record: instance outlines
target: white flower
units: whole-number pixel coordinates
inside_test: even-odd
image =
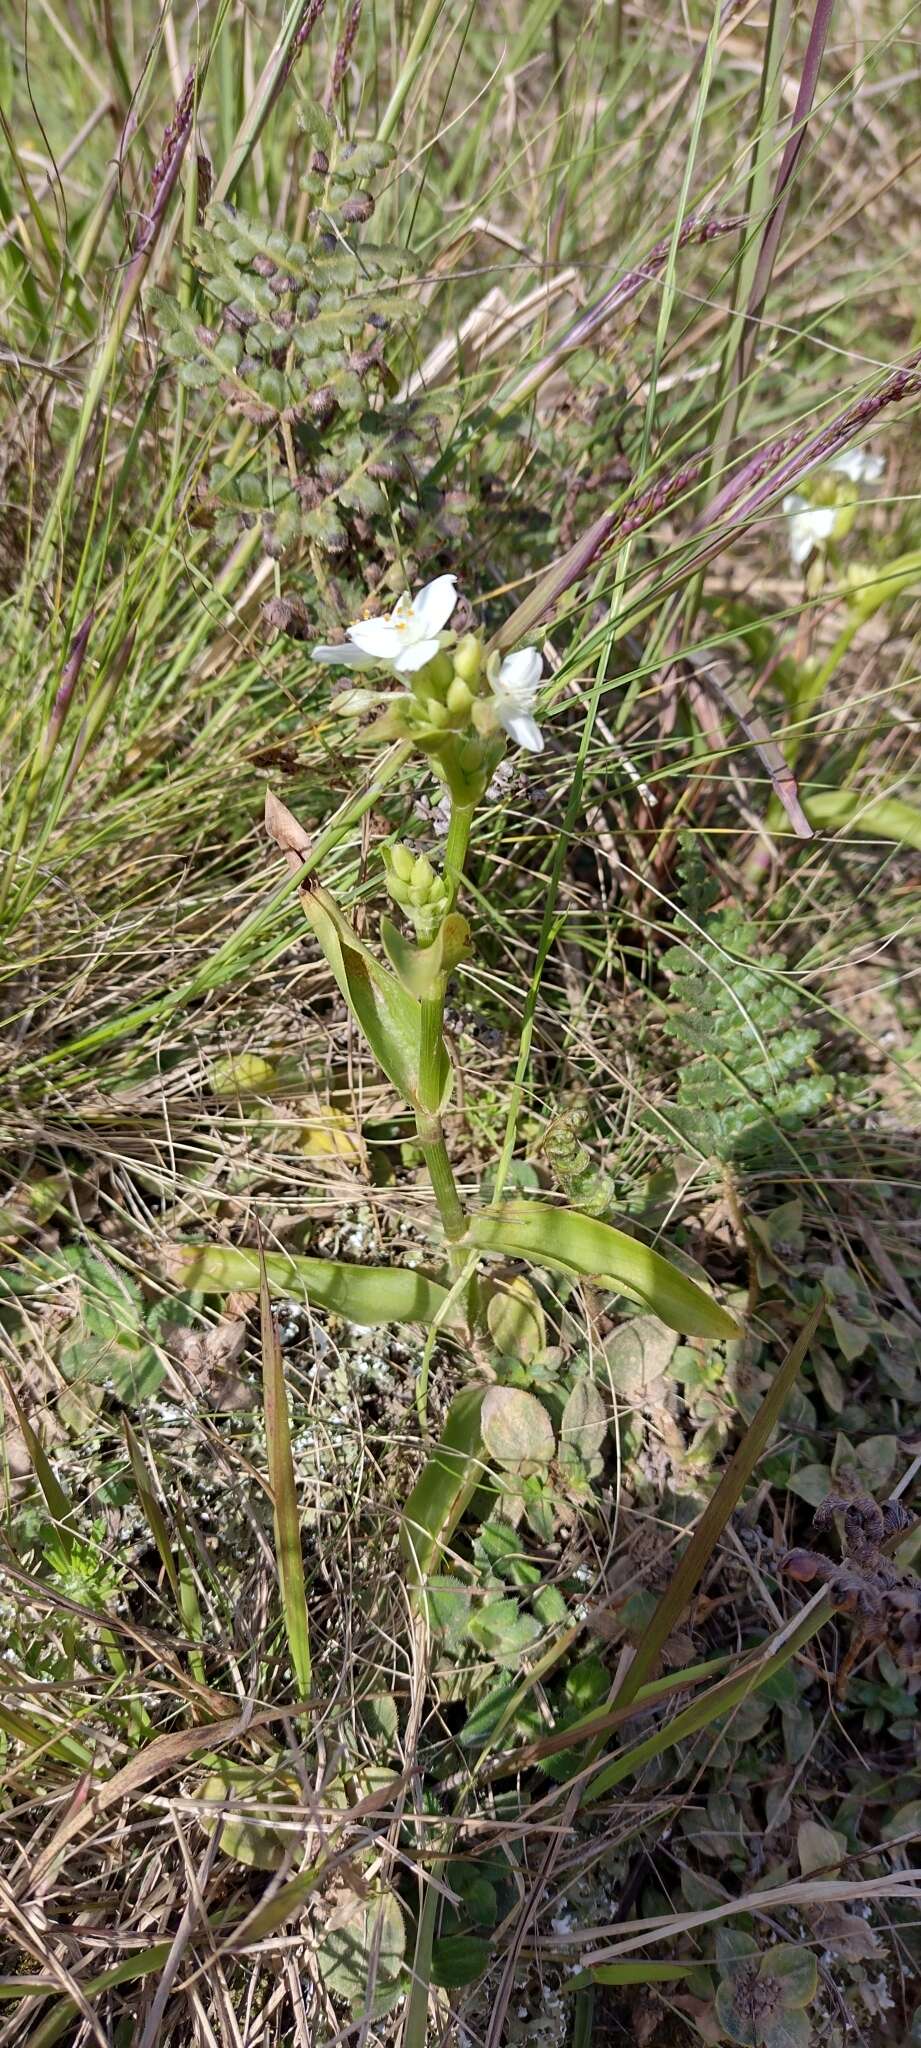
[[[841,505],[815,504],[801,492],[793,492],[783,499],[783,511],[789,522],[789,543],[792,562],[797,567],[803,566],[813,551],[821,546],[834,535]],[[854,485],[877,482],[886,468],[884,458],[859,447],[845,450],[822,465],[818,474],[829,473],[840,475]]]
[[[438,577],[421,589],[412,599],[407,591],[399,598],[391,614],[354,622],[347,627],[348,644],[314,646],[311,657],[317,661],[357,669],[380,665],[391,668],[401,675],[418,671],[437,655],[446,637],[443,630],[456,604],[456,579],[453,574]]]
[[[846,449],[827,463],[827,468],[846,477],[850,481],[858,484],[877,482],[883,474],[885,467],[885,457],[872,454],[861,448]]]
[[[782,508],[789,521],[789,543],[791,559],[795,567],[801,567],[815,549],[832,536],[838,516],[839,507],[833,506],[813,506],[799,493],[792,493],[784,498]]]
[[[491,656],[487,666],[487,676],[491,689],[494,709],[501,725],[516,744],[535,754],[542,752],[544,743],[538,725],[532,714],[542,673],[542,659],[536,648],[525,648],[508,655],[500,661],[498,654]]]

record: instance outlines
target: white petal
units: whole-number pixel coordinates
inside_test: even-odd
[[[813,549],[832,536],[838,515],[838,507],[809,507],[794,512],[790,519],[790,553],[794,565],[801,566],[806,562]]]
[[[523,710],[531,710],[542,675],[542,657],[535,648],[524,648],[510,654],[503,660],[494,685],[497,691],[510,696]]]
[[[423,667],[440,652],[440,638],[435,638],[405,640],[392,664],[396,672],[402,674],[414,673]]]
[[[825,466],[829,469],[845,476],[848,480],[858,484],[878,481],[885,469],[885,459],[860,448],[845,449]]]
[[[362,652],[356,647],[347,643],[341,643],[337,645],[317,645],[311,649],[311,659],[324,664],[337,665],[352,669],[362,669],[373,665],[372,656]]]
[[[504,708],[499,704],[497,708],[501,722],[513,742],[531,753],[538,754],[543,751],[544,743],[540,730],[533,716],[508,706]]]
[[[446,625],[455,607],[457,599],[455,575],[451,574],[436,578],[421,589],[412,601],[412,616],[414,628],[427,638],[439,633]]]
[[[405,643],[405,634],[387,617],[376,617],[356,622],[348,627],[349,639],[372,659],[383,662],[391,662]]]

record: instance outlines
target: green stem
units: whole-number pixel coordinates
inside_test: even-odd
[[[419,1100],[421,1105],[416,1117],[416,1127],[448,1245],[454,1244],[465,1234],[466,1218],[446,1147],[440,1113],[440,1052],[443,1041],[444,979],[436,993],[421,1002]],[[444,876],[449,888],[449,908],[453,906],[462,877],[470,836],[473,806],[453,804],[444,855]],[[463,1267],[465,1257],[451,1254],[451,1274],[456,1279]]]
[[[150,229],[124,272],[122,286],[104,342],[90,372],[80,411],[68,447],[63,466],[26,578],[22,601],[24,610],[30,603],[65,529],[66,517],[79,468],[100,403],[118,371],[123,355],[128,327],[153,258],[162,241],[170,241],[180,214],[169,205],[191,127],[190,122],[183,138],[175,147],[154,208]]]
[[[444,875],[450,891],[450,901],[449,908],[453,906],[462,877],[468,848],[473,815],[473,807],[454,804],[452,808],[444,856]]]
[[[455,1242],[464,1235],[466,1220],[445,1142],[440,1117],[431,1118],[419,1111],[416,1120],[417,1132],[425,1159],[446,1237],[449,1242]]]
[[[791,732],[784,747],[788,767],[794,768],[807,740],[812,737],[811,721],[835,672],[865,621],[859,613],[847,619],[825,660],[813,673],[801,679],[790,715]],[[766,829],[772,833],[782,830],[785,821],[785,813],[778,799],[772,796],[765,819]]]
[[[449,1243],[464,1235],[465,1217],[445,1143],[440,1111],[441,1073],[439,1054],[443,1040],[444,978],[437,994],[422,1000],[421,1015],[419,1096],[420,1107],[416,1114],[416,1126],[445,1233]]]
[[[828,684],[864,623],[862,615],[857,611],[845,622],[825,660],[811,675],[805,675],[797,689],[792,722],[799,727],[805,726],[820,703]],[[788,765],[793,767],[809,735],[807,731],[797,730],[787,742],[786,753]]]
[[[300,0],[294,0],[283,20],[281,28],[258,81],[252,98],[216,185],[213,200],[218,203],[229,199],[252,155],[273,105],[284,84],[290,68],[295,40],[304,18],[304,9]]]

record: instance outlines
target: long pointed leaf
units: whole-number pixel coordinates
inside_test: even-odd
[[[480,1424],[481,1407],[486,1388],[480,1386],[464,1388],[452,1402],[439,1442],[411,1492],[403,1511],[400,1540],[403,1554],[419,1581],[433,1569],[484,1473],[486,1463]]]
[[[302,902],[306,914],[344,998],[355,1017],[379,1066],[407,1102],[418,1105],[421,1062],[421,1004],[357,937],[350,924],[328,893],[318,886],[302,889]],[[442,1108],[450,1090],[450,1067],[443,1039],[438,1050],[439,1097]]]
[[[138,1498],[152,1534],[180,1616],[184,1620],[181,1586],[165,1519],[153,1489],[153,1481],[143,1453],[127,1416],[122,1414],[122,1424]]]
[[[878,797],[851,790],[807,790],[803,792],[804,807],[814,826],[831,831],[845,830],[876,839],[890,840],[921,852],[921,808],[895,796]]]
[[[681,1334],[712,1340],[740,1335],[737,1320],[700,1287],[659,1253],[608,1224],[579,1212],[528,1200],[505,1202],[499,1210],[484,1213],[471,1221],[468,1242],[480,1248],[538,1261],[556,1270],[593,1279],[602,1287],[637,1301]]]
[[[768,1643],[757,1659],[746,1663],[741,1670],[727,1677],[637,1744],[605,1761],[583,1789],[580,1806],[604,1797],[613,1786],[642,1769],[648,1761],[725,1716],[789,1662],[821,1628],[834,1612],[830,1596],[825,1588],[804,1608],[793,1629],[782,1630],[773,1648]]]
[[[395,1323],[432,1323],[446,1301],[448,1289],[425,1273],[402,1267],[359,1266],[302,1255],[273,1252],[264,1254],[267,1278],[274,1289],[305,1293],[312,1304],[366,1327]],[[258,1291],[260,1275],[259,1257],[256,1251],[220,1245],[187,1244],[170,1247],[163,1262],[170,1277],[185,1288],[210,1293],[225,1293],[240,1289]]]
[[[71,1551],[73,1539],[71,1520],[73,1511],[71,1502],[58,1480],[41,1443],[28,1418],[8,1377],[4,1375],[9,1396],[44,1499],[66,1550]]]

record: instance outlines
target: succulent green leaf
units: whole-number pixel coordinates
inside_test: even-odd
[[[759,1955],[758,1945],[749,1934],[733,1928],[721,1926],[717,1928],[715,1944],[717,1964],[722,1975],[731,1975],[734,1967]]]
[[[473,1386],[462,1389],[451,1404],[438,1444],[409,1495],[401,1520],[401,1550],[411,1568],[413,1584],[418,1595],[421,1581],[432,1572],[486,1469],[480,1419],[485,1388]]]
[[[381,940],[388,959],[404,988],[419,1001],[435,994],[455,967],[470,951],[470,935],[467,920],[458,913],[450,913],[443,921],[439,931],[430,945],[419,947],[408,941],[386,915],[381,918]]]
[[[808,787],[800,793],[809,822],[826,831],[848,831],[871,838],[887,840],[921,851],[921,808],[895,796],[872,798],[851,790],[827,790],[811,791]]]
[[[605,1964],[599,1964],[576,1973],[563,1984],[562,1989],[565,1994],[575,1993],[592,1984],[629,1986],[678,1980],[689,1975],[697,1966],[692,1960],[671,1963],[643,1959]]]
[[[229,1813],[221,1824],[219,1846],[222,1853],[248,1868],[269,1872],[279,1869],[291,1847],[293,1812],[301,1803],[300,1789],[295,1778],[267,1772],[264,1767],[227,1765],[207,1779],[199,1795],[205,1811],[201,1816],[202,1825],[211,1833],[217,1822],[206,1809],[245,1805],[253,1810],[242,1813]],[[277,1824],[272,1817],[272,1806],[284,1809],[288,1826]]]
[[[389,2010],[401,1988],[407,1934],[402,1909],[392,1891],[349,1897],[334,1910],[321,1939],[316,1956],[317,1969],[328,1992],[343,1998],[355,2012],[366,2013],[369,1988],[373,1985],[370,2012],[375,2016]]]
[[[805,1878],[817,1872],[827,1876],[836,1875],[847,1852],[847,1837],[839,1831],[832,1830],[809,1818],[800,1825],[797,1832],[797,1854],[801,1873]]]
[[[300,1698],[307,1698],[311,1688],[311,1650],[296,1478],[291,1442],[290,1409],[280,1342],[273,1312],[264,1257],[260,1247],[260,1310],[264,1408],[269,1485],[272,1497],[276,1561],[285,1631]]]
[[[714,1339],[739,1335],[738,1322],[706,1292],[659,1253],[608,1224],[575,1211],[530,1201],[512,1201],[474,1218],[468,1231],[471,1246],[538,1261],[553,1269],[592,1278],[601,1287],[636,1300],[681,1334]]]
[[[483,1398],[481,1414],[482,1436],[488,1455],[504,1469],[523,1477],[547,1468],[555,1453],[555,1439],[552,1425],[546,1410],[535,1396],[519,1388],[499,1385],[489,1388]]]
[[[811,2003],[816,1994],[818,1982],[816,1958],[810,1949],[797,1945],[782,1944],[766,1952],[762,1960],[762,1972],[781,1984],[784,2005],[788,2007],[803,2007]]]
[[[608,1417],[604,1399],[595,1381],[587,1374],[583,1374],[576,1381],[566,1401],[560,1427],[560,1457],[563,1464],[577,1460],[584,1465],[600,1453],[607,1433]]]
[[[311,887],[301,891],[305,912],[343,995],[381,1069],[407,1102],[417,1104],[420,1068],[421,1034],[421,1005],[357,937],[351,925],[325,890]],[[438,1053],[439,1102],[443,1108],[451,1088],[451,1071],[443,1038]]]
[[[405,1268],[352,1265],[303,1255],[269,1252],[264,1262],[272,1288],[304,1294],[309,1302],[365,1327],[394,1323],[419,1322],[428,1326],[444,1308],[448,1289],[424,1273]],[[185,1289],[221,1295],[236,1290],[259,1290],[259,1265],[257,1252],[221,1245],[183,1244],[170,1247],[164,1261],[171,1278]]]

